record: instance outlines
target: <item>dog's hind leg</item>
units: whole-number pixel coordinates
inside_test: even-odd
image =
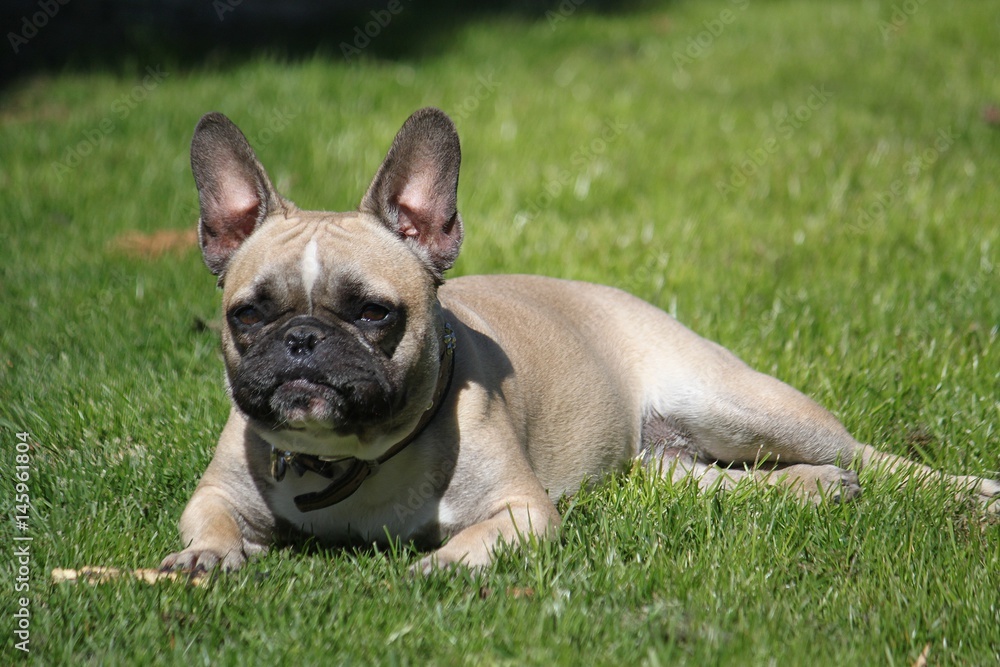
[[[887,453],[870,446],[859,444],[856,455],[862,467],[893,472],[903,471],[910,472],[917,481],[924,483],[939,481],[944,481],[959,490],[959,497],[971,496],[991,513],[1000,515],[1000,481],[971,475],[956,475],[940,472],[900,456]]]
[[[817,502],[825,499],[837,502],[848,501],[858,496],[861,490],[856,473],[831,464],[774,464],[764,461],[721,465],[719,461],[707,458],[699,450],[690,433],[674,419],[652,411],[643,422],[640,454],[637,458],[646,466],[658,470],[661,475],[676,483],[688,479],[694,479],[702,490],[730,490],[743,480],[752,479],[764,484],[786,486],[805,499]]]
[[[643,430],[670,429],[683,433],[688,450],[696,455],[696,461],[720,462],[723,466],[749,466],[762,481],[791,486],[803,494],[848,499],[858,494],[857,475],[844,469],[848,467],[909,473],[918,482],[928,484],[944,482],[953,485],[961,496],[971,495],[994,512],[1000,512],[1000,483],[979,477],[948,475],[906,458],[884,452],[856,441],[832,414],[794,388],[776,379],[753,370],[721,348],[714,347],[715,353],[700,360],[697,384],[689,385],[684,393],[674,391],[675,400],[666,405],[673,427],[651,426],[658,421],[647,419]]]

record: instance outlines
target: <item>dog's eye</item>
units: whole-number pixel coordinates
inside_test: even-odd
[[[245,327],[253,326],[263,321],[263,315],[256,307],[247,305],[239,308],[232,312],[231,318],[239,324]]]
[[[382,322],[389,316],[390,311],[387,307],[374,303],[367,303],[362,309],[358,319],[364,322]]]

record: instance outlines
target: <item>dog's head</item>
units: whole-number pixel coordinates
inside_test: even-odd
[[[436,289],[458,255],[464,229],[456,207],[460,154],[458,137],[451,119],[437,109],[422,109],[411,116],[401,128],[357,211],[344,213],[303,211],[277,193],[242,132],[222,114],[210,113],[199,121],[192,143],[192,166],[200,198],[199,237],[204,260],[223,286],[223,348],[232,400],[263,438],[278,448],[318,455],[375,458],[412,431],[434,396],[440,364],[444,326]]]

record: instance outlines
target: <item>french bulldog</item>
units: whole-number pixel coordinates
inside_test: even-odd
[[[745,479],[788,486],[804,499],[849,501],[861,493],[856,468],[908,469],[919,481],[943,480],[995,509],[1000,483],[971,476],[950,476],[857,442],[831,414],[794,388],[750,368],[723,347],[700,337],[657,308],[625,292],[599,285],[526,275],[469,276],[443,281],[463,241],[463,222],[456,208],[461,148],[454,124],[442,111],[418,110],[403,125],[356,211],[344,213],[305,211],[278,194],[240,129],[219,112],[203,116],[193,135],[191,161],[200,201],[199,238],[204,261],[223,289],[222,347],[232,408],[213,458],[179,522],[184,549],[163,559],[162,569],[238,568],[249,558],[294,535],[313,536],[324,543],[382,545],[393,539],[413,543],[430,552],[413,567],[418,573],[455,565],[480,568],[490,563],[499,545],[555,536],[561,523],[554,501],[639,459],[673,481],[692,477],[702,489],[729,488]]]

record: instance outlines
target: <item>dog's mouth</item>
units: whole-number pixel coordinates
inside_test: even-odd
[[[339,435],[357,435],[371,425],[383,422],[393,414],[389,390],[373,377],[359,377],[335,384],[318,377],[287,376],[272,379],[270,386],[238,382],[233,384],[233,396],[242,411],[262,426],[271,430],[327,430]]]
[[[304,430],[307,426],[317,424],[337,424],[343,415],[344,399],[333,387],[302,378],[298,378],[280,384],[271,395],[269,402],[272,411],[277,420],[276,426],[297,430]]]

